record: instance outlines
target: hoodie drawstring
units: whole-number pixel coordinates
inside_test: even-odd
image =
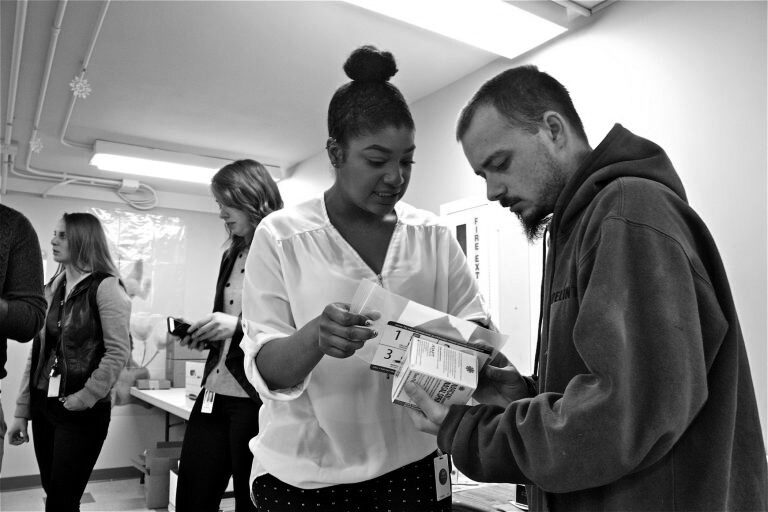
[[[549,228],[549,224],[545,228],[542,240],[542,276],[540,288],[540,305],[538,322],[537,341],[533,371],[533,378],[538,379],[538,373],[541,345],[541,338],[544,304],[544,293],[545,289],[546,267],[547,245],[547,237]]]

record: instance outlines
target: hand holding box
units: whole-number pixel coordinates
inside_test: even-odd
[[[434,401],[446,405],[467,403],[477,386],[478,372],[478,360],[476,356],[422,338],[414,338],[409,345],[402,365],[396,373],[392,389],[392,399],[393,403],[419,410],[404,391],[405,383],[412,381],[424,389]]]

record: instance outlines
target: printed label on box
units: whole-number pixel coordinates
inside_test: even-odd
[[[384,328],[380,336],[380,341],[370,366],[374,370],[395,374],[401,366],[408,347],[412,340],[421,339],[455,349],[468,354],[475,355],[478,359],[480,368],[493,354],[493,347],[460,341],[428,332],[421,329],[390,321]]]
[[[395,376],[392,391],[392,403],[418,409],[404,390],[405,384],[410,381],[422,387],[433,400],[446,405],[467,403],[477,386],[478,358],[473,354],[469,354],[424,338],[414,338],[406,351],[405,360]]]

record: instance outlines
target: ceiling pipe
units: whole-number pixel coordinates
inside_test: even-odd
[[[41,119],[53,64],[57,47],[63,19],[66,11],[68,0],[60,0],[57,6],[57,10],[51,33],[45,65],[38,96],[38,100],[30,138],[30,142],[38,137],[39,125]],[[44,180],[69,180],[68,174],[58,172],[35,169],[31,167],[31,160],[33,152],[30,144],[27,148],[25,160],[25,165],[23,170],[32,175],[19,174],[20,169],[12,169],[13,173],[18,176],[29,179]],[[103,186],[114,186],[114,182],[111,180],[96,181]],[[77,176],[73,176],[72,179],[77,179]]]
[[[7,103],[7,113],[5,127],[5,136],[0,153],[2,153],[2,170],[0,168],[2,185],[0,191],[0,195],[5,195],[7,190],[7,185],[8,171],[14,164],[15,152],[11,150],[13,126],[20,68],[23,41],[27,10],[27,0],[19,0],[16,5],[16,12],[13,47],[12,49],[11,70]]]
[[[63,18],[66,11],[68,0],[61,0],[58,4],[55,20],[51,30],[51,34],[43,76],[41,82],[41,86],[35,115],[30,140],[35,140],[38,136],[38,129],[43,109],[53,63],[56,51]],[[32,151],[28,146],[27,153],[27,167],[29,167],[29,163]]]
[[[107,0],[103,4],[95,27],[92,35],[88,49],[83,60],[82,68],[78,78],[82,79],[84,78],[92,55],[111,0]],[[84,144],[66,139],[66,134],[77,98],[73,93],[70,99],[68,110],[60,131],[60,142],[64,145],[73,148],[86,149],[92,152],[93,148],[92,145]]]
[[[50,171],[32,168],[31,163],[32,153],[31,144],[28,144],[25,160],[25,165],[23,169],[18,169],[12,161],[9,166],[10,172],[19,177],[33,180],[60,181],[44,193],[44,198],[54,189],[62,185],[79,184],[115,189],[116,195],[136,209],[145,210],[153,208],[157,203],[157,193],[153,188],[143,183],[139,183],[139,189],[149,193],[149,198],[131,199],[121,192],[122,180],[101,178]],[[38,137],[38,130],[57,46],[62,23],[68,0],[60,0],[57,7],[57,11],[51,34],[44,72],[41,84],[30,142]],[[100,18],[90,44],[87,57],[89,61],[110,0],[107,0],[102,7]],[[92,146],[82,145],[84,149],[92,150]],[[27,0],[22,0],[26,7]],[[19,63],[21,50],[19,48]]]

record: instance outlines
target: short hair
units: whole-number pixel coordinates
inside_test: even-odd
[[[64,213],[62,219],[64,223],[70,256],[71,264],[80,271],[100,272],[119,277],[119,272],[112,258],[102,224],[95,215],[88,213]]]
[[[277,185],[263,164],[251,159],[242,159],[223,166],[211,179],[211,190],[215,198],[220,204],[246,212],[253,226],[257,227],[261,220],[270,213],[283,207],[283,201]],[[241,237],[230,234],[230,244],[229,251],[238,251],[245,247],[245,240]]]
[[[488,80],[475,94],[469,102],[462,110],[457,124],[456,139],[460,142],[466,133],[478,109],[483,106],[493,106],[513,124],[535,134],[541,128],[543,114],[550,109],[561,114],[575,129],[579,136],[587,140],[581,119],[575,109],[567,89],[558,81],[532,64],[509,69]]]
[[[354,50],[343,66],[344,71],[351,80],[337,89],[329,104],[327,121],[329,137],[333,139],[343,147],[353,138],[363,134],[369,134],[390,126],[398,128],[406,127],[413,130],[415,125],[409,108],[399,89],[388,81],[398,72],[393,55],[389,52],[379,50],[373,46],[367,45]]]

